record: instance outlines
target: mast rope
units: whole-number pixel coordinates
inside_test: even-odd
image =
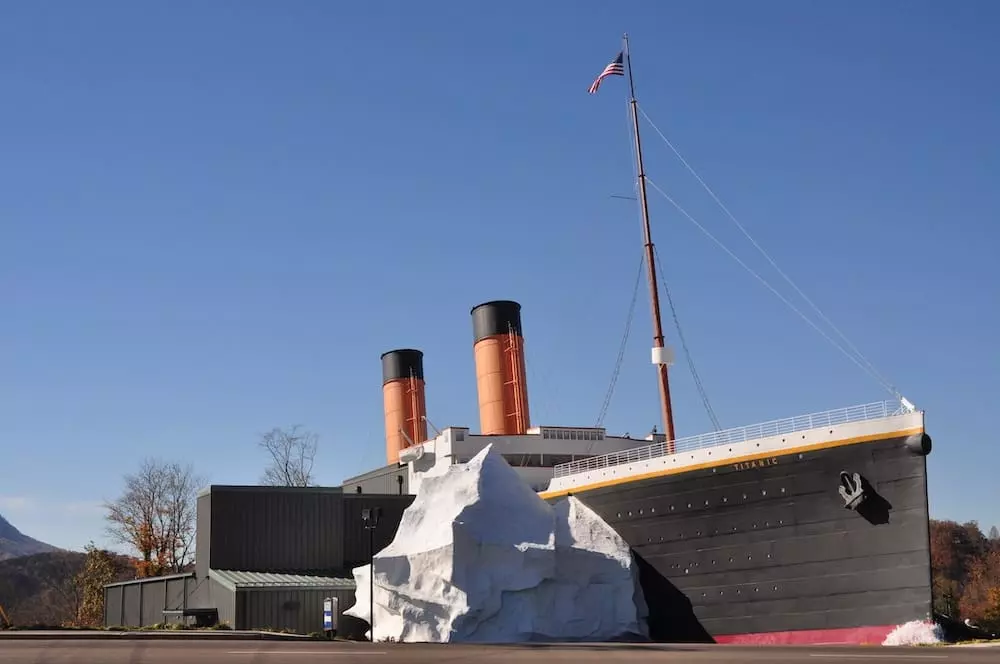
[[[703,405],[716,431],[722,431],[721,426],[710,403],[707,393],[696,369],[694,361],[682,330],[676,310],[665,275],[657,248],[654,245],[654,253],[657,266],[660,272],[660,279],[662,287],[666,296],[676,330],[690,371]]]
[[[878,374],[863,364],[840,344],[832,338],[761,276],[751,268],[675,201],[661,188],[647,176],[646,181],[681,213],[751,275],[759,281],[788,307],[835,347],[864,371],[868,373],[879,382],[891,393],[899,399],[901,395],[895,388]]]
[[[885,388],[898,399],[903,398],[898,389],[876,369],[874,365],[777,264],[775,260],[766,252],[702,178],[640,106],[639,111],[660,138],[678,158],[686,169],[700,184],[726,215],[778,273],[843,341],[854,354],[850,355],[845,349],[827,335],[807,317],[741,261],[718,240],[709,233],[658,187],[657,190],[739,263],[773,292],[795,312]]]
[[[640,255],[639,265],[632,294],[624,332],[620,344],[615,364],[609,386],[602,403],[595,427],[601,427],[611,402],[616,385],[624,359],[627,343],[630,333],[641,280],[644,263],[644,256]]]

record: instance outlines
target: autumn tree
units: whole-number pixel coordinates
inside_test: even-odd
[[[125,475],[125,487],[120,497],[106,505],[108,526],[107,533],[112,540],[130,547],[138,554],[137,573],[141,577],[180,572],[191,562],[194,545],[197,491],[203,480],[194,474],[192,467],[147,458],[136,474]]]
[[[111,552],[97,548],[92,541],[86,548],[86,557],[83,568],[74,578],[74,584],[79,601],[76,618],[77,624],[81,626],[99,626],[104,624],[104,586],[115,582],[121,574],[120,566]]]
[[[982,557],[989,548],[989,544],[974,520],[961,525],[957,522],[930,520],[930,541],[934,607],[935,611],[951,617],[959,617],[959,604],[964,592],[970,566],[973,561]]]
[[[962,615],[969,618],[974,622],[988,631],[1000,633],[1000,551],[995,549],[972,561],[969,567],[968,576],[960,602],[960,610]]]
[[[295,425],[289,430],[275,428],[261,436],[259,444],[268,454],[271,460],[262,477],[262,484],[274,486],[306,487],[314,484],[312,470],[318,443],[318,435],[305,431],[300,431],[300,425]]]

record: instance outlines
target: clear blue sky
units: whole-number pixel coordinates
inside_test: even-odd
[[[609,79],[595,97],[586,88],[630,32],[639,99],[646,111],[787,273],[912,401],[925,410],[936,446],[930,460],[932,515],[1000,524],[995,412],[1000,395],[998,219],[1000,6],[990,1],[784,2],[253,2],[231,1],[7,3],[0,10],[0,312],[0,512],[29,535],[69,548],[103,540],[100,504],[147,455],[190,462],[213,483],[254,483],[266,462],[254,445],[264,429],[300,423],[321,435],[317,477],[330,485],[384,462],[379,354],[401,345],[425,350],[429,415],[434,424],[478,427],[469,308],[485,300],[510,297],[523,303],[533,423],[592,425],[610,379],[636,272],[641,241],[634,203],[610,197],[632,193],[624,80]],[[701,378],[725,427],[882,399],[884,391],[652,192],[654,235]],[[649,176],[785,294],[791,292],[644,123]],[[646,432],[658,417],[646,290],[642,290],[626,362],[606,424],[612,432]],[[711,427],[683,361],[672,373],[679,435],[701,433]]]

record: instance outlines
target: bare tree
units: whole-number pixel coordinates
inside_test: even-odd
[[[300,431],[300,425],[295,425],[289,430],[275,428],[261,436],[259,445],[268,452],[272,461],[265,471],[262,480],[264,484],[275,486],[283,486],[306,487],[314,484],[312,469],[317,448],[318,436],[307,431]]]
[[[194,474],[192,467],[147,458],[137,473],[125,476],[125,488],[121,496],[114,501],[106,504],[108,525],[107,533],[113,540],[131,547],[139,554],[139,576],[153,576],[167,572],[178,573],[191,562],[194,545],[197,492],[204,480]]]
[[[989,538],[995,542],[1000,542],[1000,531],[995,524],[990,528],[989,533]]]

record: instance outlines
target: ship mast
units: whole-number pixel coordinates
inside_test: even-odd
[[[643,164],[637,112],[637,101],[635,95],[627,33],[624,38],[625,62],[628,72],[631,117],[632,121],[643,225],[643,236],[653,323],[653,339],[652,360],[656,367],[663,425],[669,453],[673,453],[673,442],[675,438],[674,426],[668,374],[668,351],[665,346],[662,325],[657,280],[654,247],[652,240],[648,210],[645,173]]]

